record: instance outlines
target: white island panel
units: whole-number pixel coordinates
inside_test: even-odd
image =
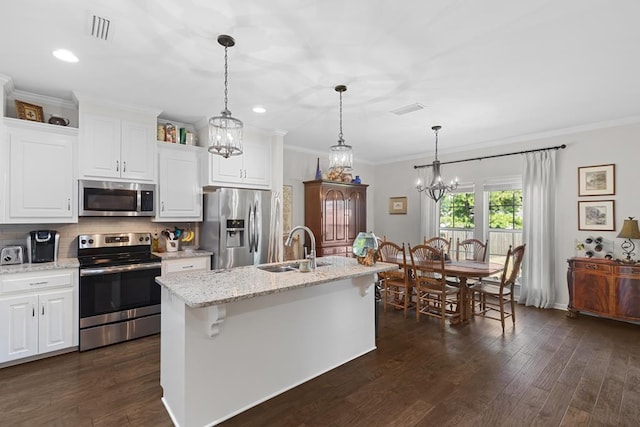
[[[374,311],[374,292],[375,270],[368,274],[325,282],[318,286],[305,286],[275,293],[208,306],[191,307],[164,286],[162,291],[161,384],[164,392],[163,402],[176,425],[184,427],[213,425],[370,351],[375,348]]]

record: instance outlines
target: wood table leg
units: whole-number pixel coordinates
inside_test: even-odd
[[[468,305],[469,305],[468,295],[467,278],[465,277],[459,277],[460,298],[461,304],[459,304],[457,309],[461,316],[457,319],[451,319],[451,324],[454,325],[460,324],[464,324],[468,322],[470,317]]]
[[[468,294],[467,277],[459,277],[460,285],[460,291],[461,293],[460,298],[462,303],[461,318],[461,322],[466,323],[469,319],[469,305]]]

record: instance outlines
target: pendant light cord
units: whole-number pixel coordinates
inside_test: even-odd
[[[228,106],[227,108],[228,100],[228,46],[225,46],[225,57],[224,78],[224,101],[225,111],[228,111]]]
[[[435,161],[439,160],[438,159],[438,130],[440,129],[434,129],[435,135]]]
[[[339,128],[339,137],[338,141],[340,145],[341,144],[345,141],[343,139],[342,120],[342,92],[343,91],[339,92],[340,99],[339,106],[340,117]]]

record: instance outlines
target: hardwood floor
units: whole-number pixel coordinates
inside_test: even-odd
[[[518,306],[516,328],[509,322],[503,336],[499,322],[476,317],[469,325],[449,327],[443,333],[436,319],[404,319],[401,311],[380,312],[378,349],[330,372],[272,399],[225,422],[225,426],[618,426],[638,426],[640,412],[640,326],[582,315],[577,319],[567,319],[562,311],[525,308]],[[54,426],[171,426],[171,422],[160,401],[162,391],[159,382],[159,335],[83,353],[71,353],[0,370],[0,426]]]

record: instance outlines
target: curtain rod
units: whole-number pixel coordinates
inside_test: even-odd
[[[501,154],[485,156],[460,160],[457,160],[445,162],[441,162],[441,165],[457,163],[472,161],[476,161],[485,159],[501,157],[529,153],[543,151],[565,149],[567,144],[561,144],[563,145],[544,148],[530,150]],[[430,167],[433,165],[431,164],[427,164],[423,165],[413,165],[414,169]]]

